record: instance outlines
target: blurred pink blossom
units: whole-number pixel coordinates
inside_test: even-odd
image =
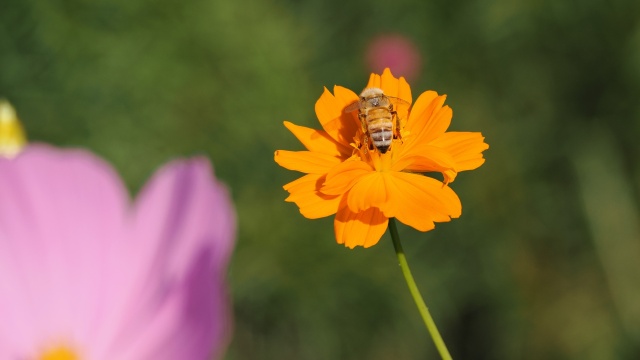
[[[409,81],[414,80],[418,77],[421,65],[421,59],[420,52],[412,41],[401,35],[388,35],[376,36],[368,46],[366,53],[366,58],[367,64],[371,72],[380,73],[387,67],[396,75],[405,77]]]
[[[173,161],[156,172],[131,206],[125,187],[113,169],[101,159],[84,150],[62,150],[44,145],[30,145],[13,160],[0,158],[0,342],[0,359],[74,358],[95,360],[204,359],[222,356],[230,335],[231,319],[225,281],[227,264],[233,248],[235,232],[235,215],[227,191],[214,177],[208,161],[203,158]]]

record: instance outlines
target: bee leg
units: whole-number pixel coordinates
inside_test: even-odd
[[[391,111],[391,113],[394,118],[394,125],[393,138],[396,139],[401,139],[400,126],[400,120],[398,116],[396,111]]]
[[[364,133],[363,136],[362,140],[362,144],[361,149],[362,149],[364,154],[367,154],[369,147],[368,137],[367,133]]]
[[[363,133],[365,133],[367,132],[366,119],[366,114],[360,113],[359,113],[358,117],[359,117],[361,124]]]
[[[373,151],[374,149],[374,144],[368,140],[368,136],[366,137],[365,148],[365,154],[368,151]]]

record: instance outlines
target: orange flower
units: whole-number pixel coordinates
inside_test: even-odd
[[[397,128],[389,150],[383,153],[376,149],[356,111],[349,111],[360,98],[355,92],[336,85],[332,94],[326,87],[315,107],[316,114],[324,130],[317,130],[284,122],[285,126],[302,142],[308,151],[296,151],[276,150],[274,159],[280,166],[307,174],[283,187],[290,194],[286,201],[296,203],[302,215],[311,220],[335,214],[334,227],[337,242],[351,248],[358,246],[370,247],[377,243],[387,228],[389,218],[394,218],[423,232],[435,228],[435,222],[446,222],[461,215],[461,204],[458,197],[448,184],[453,182],[458,172],[477,168],[485,162],[481,152],[489,148],[480,132],[446,132],[452,117],[452,110],[444,104],[445,96],[432,91],[423,92],[411,107],[412,99],[410,87],[403,77],[396,78],[386,68],[382,75],[372,74],[366,88],[380,88],[387,97],[405,101],[393,101]],[[443,181],[422,174],[441,172]]]

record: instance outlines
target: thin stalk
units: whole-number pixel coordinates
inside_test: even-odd
[[[440,355],[443,360],[452,360],[452,358],[423,299],[420,293],[412,275],[405,255],[401,245],[396,223],[395,218],[391,218],[389,221],[389,228],[396,253],[402,272],[422,318]]]

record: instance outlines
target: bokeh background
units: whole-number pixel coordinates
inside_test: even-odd
[[[639,359],[640,350],[640,2],[632,0],[528,0],[398,1],[204,0],[67,0],[63,1],[3,0],[0,6],[0,96],[13,102],[32,140],[92,149],[116,166],[134,195],[157,166],[172,158],[204,153],[213,160],[217,176],[227,183],[236,203],[239,220],[238,243],[229,274],[236,324],[226,359],[434,359],[438,357],[403,281],[388,234],[374,248],[349,250],[335,244],[331,218],[311,221],[302,217],[280,186],[299,176],[273,163],[275,149],[303,149],[282,124],[283,120],[318,128],[313,106],[325,86],[342,85],[360,92],[372,71],[389,62],[395,74],[408,76],[415,96],[430,88],[446,94],[454,113],[452,130],[482,131],[491,147],[480,170],[460,174],[452,186],[462,199],[463,217],[425,234],[401,225],[401,236],[417,282],[455,359]]]

